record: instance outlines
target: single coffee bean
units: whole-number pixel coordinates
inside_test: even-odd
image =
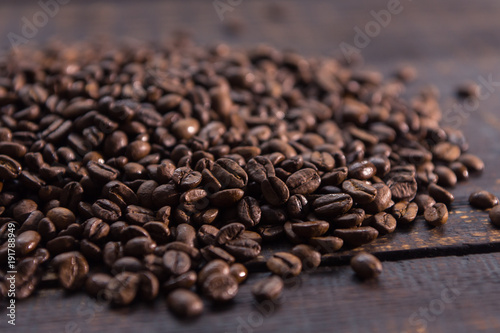
[[[86,259],[81,253],[77,252],[67,252],[57,255],[52,261],[56,268],[58,272],[58,278],[60,283],[62,287],[68,290],[75,290],[81,287],[85,282],[87,275],[89,271],[89,266]]]
[[[377,171],[377,170],[374,164],[370,162],[365,160],[366,161],[357,162],[350,165],[348,169],[348,176],[355,179],[362,180],[367,180],[373,177]]]
[[[147,271],[143,271],[138,273],[139,279],[139,289],[138,291],[141,298],[147,301],[151,301],[155,299],[158,295],[160,287],[158,279],[152,272]]]
[[[200,251],[205,260],[209,261],[217,259],[220,259],[225,261],[230,264],[234,263],[236,261],[235,260],[234,256],[233,256],[223,249],[212,245],[210,245],[201,249]]]
[[[418,213],[418,206],[416,202],[407,203],[406,201],[402,201],[395,204],[392,209],[392,213],[396,220],[398,224],[408,224],[414,221]]]
[[[110,181],[115,180],[119,175],[119,171],[105,164],[94,162],[96,161],[90,161],[87,165],[87,170],[91,179],[97,182],[101,182],[106,183]]]
[[[103,251],[103,255],[102,255],[104,263],[109,267],[112,267],[115,262],[119,259],[123,257],[123,247],[121,243],[119,242],[108,242],[104,247],[102,253]]]
[[[58,230],[62,230],[66,229],[69,225],[75,223],[76,219],[74,213],[70,210],[66,208],[62,207],[57,207],[52,209],[47,212],[46,217],[50,219],[53,224],[54,222],[54,224]]]
[[[340,215],[345,213],[351,208],[353,204],[353,200],[351,196],[347,194],[331,194],[323,195],[314,200],[312,204],[313,209],[315,213],[319,216],[323,216],[332,217]]]
[[[309,270],[317,268],[321,262],[321,254],[312,247],[308,245],[304,244],[299,244],[292,249],[291,253],[296,256],[301,260],[303,270]]]
[[[434,205],[436,202],[432,197],[426,194],[420,194],[415,197],[415,198],[414,202],[417,204],[418,208],[418,214],[423,214],[426,209]]]
[[[120,305],[127,305],[131,303],[135,298],[137,294],[139,287],[140,279],[138,274],[129,272],[122,272],[113,277],[108,283],[105,290],[105,294],[106,298],[110,300],[113,304]]]
[[[499,201],[497,197],[491,193],[487,191],[482,190],[472,193],[469,198],[469,203],[474,207],[482,209],[486,209],[491,208],[499,204]]]
[[[446,205],[452,205],[450,204],[454,201],[454,197],[453,194],[448,191],[440,186],[432,183],[428,186],[429,195],[438,202],[443,203]]]
[[[245,230],[245,226],[243,224],[239,223],[230,223],[220,229],[215,239],[215,240],[218,245],[222,245],[227,243],[228,241],[233,240],[239,237],[241,233]]]
[[[389,208],[391,204],[392,194],[390,188],[383,183],[376,183],[371,186],[376,189],[376,195],[373,201],[364,206],[365,211],[369,213],[374,214],[385,210]]]
[[[193,271],[189,271],[185,273],[178,276],[175,276],[170,278],[164,283],[162,287],[164,291],[168,293],[169,292],[171,291],[179,288],[183,288],[188,289],[194,286],[197,280],[197,274]]]
[[[471,172],[481,172],[483,171],[485,166],[483,161],[478,157],[474,155],[466,153],[467,154],[462,154],[459,159],[460,162]]]
[[[180,251],[174,250],[170,250],[165,252],[163,256],[163,263],[166,269],[170,274],[174,275],[178,275],[188,272],[191,267],[191,260],[189,256],[185,253]]]
[[[17,235],[15,242],[15,250],[19,255],[24,256],[35,250],[39,244],[41,240],[40,234],[37,231],[29,230]]]
[[[143,225],[148,222],[156,220],[156,214],[151,210],[147,208],[139,206],[133,205],[128,205],[125,209],[125,218],[128,223],[133,224],[139,225]]]
[[[271,176],[263,181],[261,184],[261,189],[263,194],[266,201],[272,205],[277,206],[286,203],[289,198],[290,193],[288,188],[282,180],[277,177]]]
[[[324,235],[328,230],[330,226],[328,222],[319,220],[319,221],[296,222],[291,224],[292,229],[294,233],[301,237],[305,238],[318,237]]]
[[[321,183],[324,185],[338,186],[338,185],[342,184],[347,177],[348,175],[348,168],[346,167],[340,167],[335,169],[330,172],[324,174],[321,178]]]
[[[343,239],[333,236],[325,236],[321,237],[313,237],[309,239],[309,243],[318,251],[324,254],[332,253],[337,251],[340,250],[344,243]]]
[[[305,168],[297,171],[288,177],[286,181],[286,185],[289,189],[291,195],[298,194],[306,195],[312,193],[319,187],[321,183],[321,179],[318,173],[313,169],[309,168]]]
[[[104,296],[104,291],[106,287],[112,278],[113,277],[109,275],[104,273],[95,273],[88,276],[86,281],[85,284],[85,288],[88,294],[94,297],[100,297]]]
[[[259,281],[252,286],[252,293],[257,301],[271,300],[275,300],[281,295],[284,285],[283,279],[278,276],[274,275],[266,278]]]
[[[371,254],[365,252],[361,252],[356,255],[352,258],[350,263],[351,267],[358,276],[362,279],[370,279],[375,278],[382,273],[382,265],[380,261],[376,257]]]
[[[248,228],[256,226],[260,222],[261,218],[261,209],[257,200],[251,196],[247,196],[242,199],[238,204],[238,216],[243,225]]]
[[[362,227],[346,229],[336,229],[333,234],[337,237],[341,238],[347,243],[354,246],[360,246],[371,242],[377,238],[379,234],[378,230],[372,227],[368,226],[366,227]]]
[[[77,242],[74,237],[70,236],[59,236],[47,242],[46,247],[49,252],[53,255],[57,255],[61,253],[68,252],[76,250],[77,244]]]
[[[227,189],[225,190],[219,191],[211,195],[209,199],[211,204],[217,207],[225,208],[232,207],[238,203],[243,197],[245,193],[242,189]]]
[[[353,198],[354,201],[361,204],[367,204],[375,200],[377,193],[377,189],[363,181],[355,179],[350,179],[345,181],[342,185],[342,189]]]
[[[202,286],[202,290],[204,295],[209,299],[215,302],[226,302],[231,300],[235,297],[238,292],[238,283],[232,275],[228,274],[215,273],[208,276]]]
[[[337,217],[331,220],[332,222],[332,226],[336,228],[352,228],[360,226],[365,218],[365,211],[359,208],[355,208],[350,210],[347,214]]]
[[[445,187],[454,187],[458,181],[457,176],[453,170],[448,167],[444,166],[436,166],[435,170],[434,171],[438,177],[438,185]]]
[[[247,278],[248,276],[248,271],[246,267],[242,264],[238,263],[235,263],[230,266],[230,271],[229,273],[235,278],[238,283],[239,284],[243,283]]]
[[[216,237],[219,232],[219,229],[211,225],[205,224],[204,223],[199,229],[197,233],[197,238],[202,244],[207,245],[215,245],[216,243]]]
[[[98,218],[91,218],[84,223],[83,237],[93,242],[99,242],[105,240],[108,235],[110,231],[110,226]]]
[[[440,226],[446,223],[448,219],[448,210],[445,204],[441,203],[437,203],[431,207],[427,208],[424,213],[424,217],[425,219],[430,225],[435,226]]]
[[[130,240],[125,244],[124,249],[124,254],[137,257],[141,257],[145,255],[153,253],[156,247],[156,243],[152,239],[148,237],[137,237]]]
[[[240,261],[243,262],[250,260],[258,256],[261,251],[261,247],[259,243],[251,239],[245,239],[241,238],[227,241],[224,247],[226,251]]]
[[[16,221],[23,222],[33,211],[37,210],[38,206],[33,200],[27,199],[23,199],[13,205],[12,210],[12,215]]]
[[[394,232],[396,228],[397,222],[395,218],[391,215],[385,212],[380,212],[373,216],[373,219],[371,225],[374,228],[378,231],[380,235],[383,235]]]
[[[112,269],[111,270],[113,274],[117,274],[123,272],[138,272],[142,270],[143,270],[143,265],[140,260],[134,257],[121,257],[116,260],[112,265]]]
[[[120,207],[113,202],[109,200],[105,199],[98,199],[92,206],[92,211],[96,217],[108,222],[113,222],[118,220],[121,216],[121,211]]]
[[[489,215],[490,220],[492,224],[498,227],[500,227],[500,205],[497,205],[490,210]]]
[[[169,228],[168,229],[168,225],[162,222],[154,221],[150,221],[152,222],[144,223],[143,228],[148,232],[150,236],[155,242],[159,244],[163,244],[167,243],[170,239],[171,232]]]
[[[176,315],[180,317],[186,318],[190,318],[198,316],[203,312],[203,303],[199,296],[195,293],[187,289],[179,288],[168,294],[167,299],[167,304],[170,310]]]
[[[295,194],[290,197],[287,203],[287,212],[290,217],[294,219],[303,219],[308,215],[309,211],[309,203],[307,199],[304,195],[300,194]]]
[[[248,176],[244,169],[239,166],[236,162],[230,159],[226,158],[222,158],[217,160],[213,167],[212,173],[219,181],[223,186],[223,188],[242,188],[247,184],[248,180]]]
[[[292,254],[285,252],[275,252],[272,257],[267,260],[266,265],[269,270],[274,273],[281,277],[289,277],[296,276],[301,273],[302,268],[302,264],[300,259],[296,256]]]

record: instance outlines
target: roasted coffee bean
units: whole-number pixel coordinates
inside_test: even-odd
[[[6,155],[14,159],[19,159],[23,157],[27,152],[27,148],[23,145],[19,143],[15,142],[11,142],[3,141],[4,142],[0,142],[0,155]]]
[[[88,240],[84,239],[80,241],[80,252],[90,261],[98,262],[102,260],[102,251],[100,247],[94,243],[93,243]]]
[[[294,219],[303,219],[308,215],[309,211],[309,203],[307,199],[304,195],[300,194],[295,194],[290,197],[287,203],[287,210],[286,210],[289,216]]]
[[[254,197],[247,196],[242,199],[238,204],[238,216],[243,225],[248,228],[256,226],[260,222],[261,218],[261,209],[258,201]]]
[[[458,181],[464,181],[469,179],[469,173],[467,168],[463,163],[459,162],[454,162],[449,165],[449,168],[454,172],[456,176]]]
[[[111,201],[106,199],[98,199],[92,206],[92,211],[96,217],[108,222],[112,222],[117,221],[120,216],[121,218],[121,211],[120,207]]]
[[[228,253],[229,253],[233,256],[238,260],[244,262],[252,259],[258,256],[261,251],[261,247],[258,242],[251,239],[236,239],[227,241],[224,247]]]
[[[119,305],[127,305],[131,303],[135,298],[137,294],[139,287],[140,282],[140,278],[138,274],[129,272],[121,272],[112,278],[108,283],[106,287],[105,292],[106,298],[114,304]]]
[[[185,273],[178,276],[176,276],[172,277],[165,282],[162,287],[164,291],[168,293],[169,292],[176,289],[181,288],[189,289],[190,288],[195,285],[195,284],[197,280],[197,274],[193,271],[189,271]]]
[[[58,255],[53,259],[52,263],[56,268],[58,272],[58,278],[60,283],[63,288],[70,290],[75,290],[81,287],[85,283],[87,275],[89,271],[89,266],[84,256],[78,252],[67,252]]]
[[[226,302],[231,300],[235,297],[238,292],[238,283],[232,275],[228,274],[215,273],[208,276],[204,282],[202,286],[202,290],[204,295],[209,299],[215,302]]]
[[[226,275],[230,274],[230,267],[225,261],[218,259],[216,259],[209,262],[204,266],[203,267],[198,274],[198,279],[197,281],[200,286],[202,286],[208,277],[213,274],[221,274]]]
[[[375,228],[369,226],[365,227],[362,227],[346,229],[336,229],[333,234],[337,237],[341,238],[347,243],[354,246],[360,246],[364,244],[372,242],[374,240],[378,237],[379,233]]]
[[[197,262],[201,259],[201,255],[199,250],[195,247],[186,243],[178,241],[174,241],[169,243],[164,246],[165,252],[169,250],[175,250],[183,252],[189,255],[189,256],[192,260],[193,261]],[[165,253],[163,252],[160,254],[162,255]],[[156,249],[155,252],[157,252]]]
[[[354,179],[350,179],[345,181],[342,185],[342,189],[354,199],[357,202],[361,204],[367,204],[375,200],[377,193],[377,189],[364,181]]]
[[[104,297],[104,291],[106,287],[113,277],[104,273],[95,273],[88,276],[85,284],[85,288],[88,294],[94,297]]]
[[[38,206],[33,200],[27,199],[23,199],[16,203],[12,206],[12,215],[14,219],[20,222],[24,221],[33,211],[37,210]]]
[[[87,170],[91,179],[97,182],[101,182],[106,183],[116,179],[119,175],[119,171],[105,164],[94,162],[96,161],[90,161],[87,165]]]
[[[143,225],[148,222],[153,221],[156,219],[155,213],[151,210],[140,206],[132,205],[130,205],[126,207],[125,212],[125,218],[128,223],[133,224],[139,225]]]
[[[335,166],[335,161],[334,159],[329,153],[325,152],[320,152],[316,151],[311,154],[310,158],[310,162],[316,166],[318,170],[328,172],[332,170]]]
[[[70,210],[66,208],[62,207],[57,207],[52,209],[47,212],[46,217],[55,225],[58,230],[62,230],[66,229],[69,225],[75,223],[76,219],[74,213]]]
[[[221,228],[216,236],[215,240],[217,245],[223,245],[227,243],[227,242],[235,239],[239,237],[241,233],[245,230],[245,226],[243,224],[239,223],[231,223]]]
[[[20,256],[24,256],[34,251],[37,247],[41,240],[41,235],[37,232],[32,230],[28,230],[18,235],[15,240],[15,250]]]
[[[210,203],[218,207],[225,208],[232,207],[238,203],[243,197],[245,193],[242,189],[227,189],[215,193],[210,196]]]
[[[346,213],[352,207],[353,203],[352,197],[347,194],[331,194],[323,195],[313,201],[312,206],[314,211],[318,216],[333,217]]]
[[[205,260],[209,261],[217,259],[220,259],[225,261],[230,264],[234,263],[236,261],[235,260],[234,256],[233,256],[223,249],[212,245],[208,245],[200,250],[201,253]]]
[[[404,201],[395,204],[392,209],[392,213],[396,220],[398,224],[408,224],[414,221],[418,213],[418,205],[414,202],[408,203]]]
[[[281,295],[284,285],[283,279],[275,275],[269,277],[261,280],[256,283],[252,286],[252,293],[256,299],[256,300],[260,301],[269,300],[275,300]]]
[[[138,291],[141,298],[147,301],[151,301],[155,299],[158,295],[160,287],[158,279],[153,273],[146,271],[138,273],[139,279],[139,287]]]
[[[350,165],[348,169],[348,175],[350,178],[354,178],[360,180],[367,180],[371,178],[375,175],[377,170],[375,166],[372,162],[366,161],[360,161],[362,162],[357,162]]]
[[[102,251],[103,253],[103,260],[104,262],[108,267],[112,267],[115,262],[119,259],[123,257],[123,247],[121,243],[119,242],[107,242]]]
[[[166,269],[170,274],[174,275],[178,275],[188,272],[191,267],[191,261],[189,256],[185,253],[180,251],[174,250],[170,250],[165,252],[163,256],[163,263]]]
[[[499,204],[499,201],[497,197],[491,193],[483,190],[472,193],[469,198],[469,203],[474,207],[482,209],[486,209],[491,208]]]
[[[124,257],[118,258],[112,265],[112,266],[111,270],[113,274],[117,274],[123,272],[138,272],[142,270],[143,270],[143,265],[140,260],[134,257],[126,256]]]
[[[446,223],[448,219],[448,210],[445,204],[441,203],[436,203],[436,204],[426,209],[424,213],[424,217],[425,219],[430,225],[435,226],[440,226]]]
[[[148,232],[150,236],[156,243],[160,244],[164,244],[168,242],[170,238],[171,233],[166,223],[155,221],[150,221],[152,222],[144,223],[143,228]]]
[[[239,284],[243,283],[247,278],[248,276],[248,271],[246,267],[242,264],[238,263],[235,263],[230,266],[230,270],[229,272],[236,280]]]
[[[430,196],[438,202],[443,203],[447,205],[451,205],[452,202],[453,204],[454,199],[454,195],[442,187],[436,184],[430,184],[428,188],[429,194]]]
[[[127,146],[126,151],[126,155],[129,160],[134,162],[138,161],[146,156],[150,153],[151,149],[151,145],[147,142],[139,140],[137,140],[132,142]]]
[[[57,233],[57,230],[55,226],[51,221],[50,219],[46,218],[42,218],[37,225],[37,230],[38,232],[41,236],[43,240],[48,241],[56,237]]]
[[[298,194],[306,195],[312,193],[319,187],[321,183],[321,179],[318,173],[313,169],[309,168],[305,168],[298,171],[289,176],[286,181],[286,185],[289,189],[291,195]]]
[[[68,252],[76,250],[77,244],[77,242],[73,236],[59,236],[47,242],[46,246],[47,250],[52,254],[50,255],[57,255],[61,253]]]
[[[205,245],[215,245],[216,243],[216,239],[218,232],[219,234],[219,229],[211,225],[205,224],[198,229],[197,236],[198,241]]]
[[[497,205],[490,210],[489,215],[490,220],[492,224],[498,227],[500,227],[500,205]]]
[[[296,222],[291,224],[291,227],[294,233],[301,237],[306,238],[317,237],[321,236],[327,232],[330,226],[328,222],[319,220],[319,221]]]
[[[109,233],[110,229],[109,225],[104,222],[98,218],[91,218],[85,222],[85,226],[83,230],[83,237],[93,242],[99,242],[105,240]]]
[[[484,169],[484,162],[478,157],[474,155],[465,153],[467,154],[462,154],[459,159],[459,160],[469,171],[474,172],[482,172]]]
[[[386,176],[387,179],[386,184],[391,190],[393,200],[398,201],[406,200],[411,201],[416,195],[418,186],[414,174],[408,173],[401,173],[394,170]]]
[[[383,235],[394,232],[396,228],[397,222],[395,218],[391,215],[385,212],[382,212],[378,213],[373,216],[371,226],[377,230],[381,236],[382,235]]]
[[[314,248],[322,253],[326,254],[335,252],[339,250],[343,245],[343,239],[333,236],[326,236],[322,237],[312,237],[309,241],[309,242]]]
[[[392,202],[392,194],[390,188],[383,183],[376,183],[371,186],[376,189],[376,195],[373,201],[364,206],[364,210],[368,213],[375,214],[379,212],[383,211],[387,209],[391,206]]]
[[[239,166],[236,162],[230,159],[226,158],[222,158],[217,160],[213,167],[212,174],[217,178],[224,188],[242,188],[247,184],[248,180],[248,176],[244,169]]]
[[[274,167],[272,163],[267,157],[260,156],[249,160],[246,166],[246,170],[248,174],[249,179],[254,181],[260,184],[269,177],[275,176],[275,171]]]
[[[453,187],[456,185],[457,181],[457,177],[455,173],[449,168],[445,166],[436,166],[435,170],[434,171],[438,177],[438,181],[437,184],[444,187]]]
[[[167,304],[170,310],[176,315],[180,317],[189,318],[199,316],[203,311],[203,303],[199,296],[195,293],[187,289],[179,288],[168,294],[167,299]]]
[[[432,197],[426,194],[420,194],[415,197],[415,198],[414,202],[417,204],[418,208],[418,214],[423,214],[426,209],[433,206],[436,202]]]
[[[284,252],[275,252],[272,257],[267,260],[266,265],[269,270],[279,276],[284,278],[296,276],[301,272],[302,268],[302,264],[300,259],[296,256],[290,253]]]
[[[329,185],[336,186],[341,184],[347,178],[348,172],[348,168],[344,166],[345,167],[340,167],[335,169],[330,172],[326,173],[321,177],[321,181],[323,185]]]
[[[290,193],[288,188],[282,180],[277,177],[271,176],[263,181],[261,184],[261,188],[263,195],[267,202],[274,206],[278,206],[282,204],[286,203],[289,198]]]
[[[145,255],[153,253],[154,249],[156,248],[156,244],[151,238],[147,237],[137,237],[130,240],[125,244],[124,249],[124,254],[137,257],[141,257]]]
[[[321,254],[312,247],[308,245],[304,244],[299,244],[292,249],[291,253],[296,256],[300,259],[302,263],[302,267],[304,271],[314,269],[320,265],[321,261]]]
[[[440,142],[434,146],[432,152],[435,159],[449,163],[450,163],[456,160],[460,157],[461,152],[460,147],[449,142]]]
[[[352,228],[360,226],[365,218],[365,211],[359,208],[355,208],[350,210],[347,214],[337,217],[332,220],[332,226],[336,228]]]
[[[371,254],[365,252],[361,252],[356,255],[352,258],[350,263],[351,267],[356,274],[362,279],[370,279],[375,278],[382,273],[382,265],[380,261],[376,257]]]

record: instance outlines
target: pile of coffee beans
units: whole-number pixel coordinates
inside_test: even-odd
[[[42,50],[22,51],[0,59],[0,291],[6,291],[5,271],[15,269],[18,300],[56,279],[59,286],[70,291],[82,290],[120,306],[141,299],[148,302],[164,294],[171,311],[180,316],[194,316],[203,312],[204,299],[219,304],[236,298],[239,286],[258,263],[273,274],[253,286],[252,292],[258,301],[278,299],[288,278],[319,266],[323,255],[343,249],[358,247],[394,231],[398,225],[410,225],[420,214],[434,227],[446,223],[453,196],[447,189],[485,167],[479,158],[468,153],[468,143],[460,130],[439,126],[441,114],[435,91],[427,89],[409,100],[399,97],[416,71],[407,67],[386,80],[377,72],[347,67],[333,59],[310,59],[293,52],[282,52],[264,45],[246,51],[234,50],[223,44],[212,47],[199,47],[181,38],[161,47],[143,46],[51,45]],[[353,259],[353,267],[361,277],[374,277],[382,271],[380,261],[365,253]],[[8,268],[9,226],[15,226],[16,267]],[[486,208],[499,202],[482,192],[471,197],[471,204]],[[499,209],[491,211],[492,220],[499,224]],[[289,243],[290,247],[276,250],[276,244]]]

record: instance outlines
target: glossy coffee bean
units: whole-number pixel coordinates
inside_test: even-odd
[[[444,224],[448,221],[448,210],[445,204],[441,203],[436,203],[436,204],[432,206],[427,208],[424,213],[424,217],[425,219],[430,225],[435,226],[440,226]]]
[[[352,258],[350,263],[351,267],[358,276],[362,279],[370,279],[375,278],[382,273],[382,265],[380,261],[374,256],[368,253],[363,252],[359,253]]]
[[[472,193],[469,197],[469,203],[474,207],[482,209],[486,209],[491,208],[499,204],[499,201],[497,197],[491,193],[487,191],[482,190]]]
[[[273,275],[261,280],[256,283],[252,286],[252,293],[255,298],[259,301],[270,300],[276,300],[281,294],[284,287],[284,282],[279,276]]]

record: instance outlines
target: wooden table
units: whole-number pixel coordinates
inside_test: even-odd
[[[67,294],[59,290],[49,289],[38,292],[37,296],[17,304],[17,324],[15,329],[6,323],[5,306],[1,308],[0,332],[16,331],[23,332],[262,332],[500,332],[500,231],[489,224],[486,212],[471,209],[467,204],[468,194],[481,187],[500,196],[500,174],[498,167],[500,152],[500,83],[492,86],[490,96],[462,115],[453,106],[452,92],[455,86],[466,79],[478,82],[480,77],[500,82],[500,69],[498,58],[500,51],[500,2],[493,0],[472,2],[463,0],[431,1],[401,0],[402,12],[391,16],[389,23],[360,50],[368,65],[389,74],[398,64],[411,63],[419,70],[419,78],[408,92],[413,94],[421,85],[431,83],[440,88],[443,109],[450,113],[442,121],[451,126],[456,122],[469,138],[471,150],[485,160],[486,169],[482,176],[461,184],[453,191],[457,199],[446,226],[431,229],[419,218],[411,230],[399,230],[363,248],[384,259],[384,271],[378,281],[362,282],[355,278],[350,268],[344,265],[351,253],[341,252],[329,259],[326,266],[290,282],[280,303],[258,306],[252,299],[249,286],[265,273],[255,274],[243,285],[235,301],[224,307],[207,307],[205,314],[196,320],[180,321],[168,313],[163,297],[152,304],[138,303],[126,308],[113,309],[82,294]],[[352,2],[312,1],[242,1],[226,12],[221,22],[212,1],[151,1],[71,2],[60,7],[58,12],[29,42],[42,44],[54,35],[66,40],[94,38],[103,34],[113,38],[131,37],[156,41],[166,38],[177,28],[190,29],[196,41],[208,45],[221,40],[241,47],[263,42],[317,56],[339,55],[339,44],[343,41],[353,46],[356,26],[361,28],[374,19],[369,12],[387,9],[388,1],[368,0]],[[29,18],[42,8],[35,2],[12,5],[3,4],[0,13],[0,35],[5,36],[10,32],[20,34],[23,16]],[[1,42],[5,48],[10,47],[5,37]]]

